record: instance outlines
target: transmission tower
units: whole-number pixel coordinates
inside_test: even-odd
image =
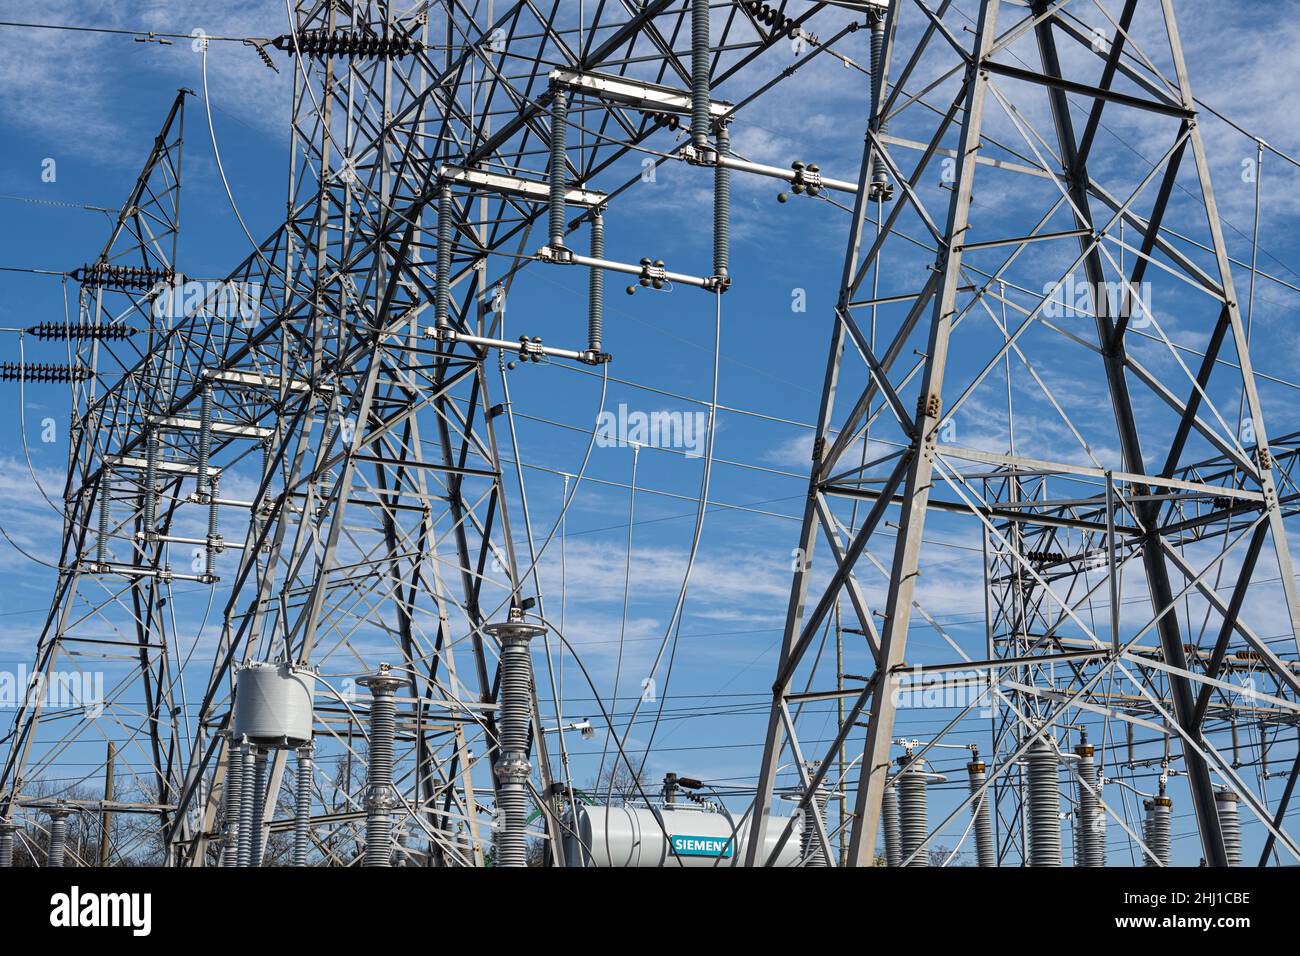
[[[1296,724],[1298,602],[1284,519],[1294,512],[1294,436],[1270,439],[1249,350],[1249,331],[1225,242],[1172,1],[1126,0],[1101,32],[1080,20],[1070,5],[1045,2],[928,5],[900,0],[879,15],[879,63],[841,287],[834,315],[807,501],[754,810],[762,836],[778,787],[808,797],[824,785],[842,788],[854,809],[845,834],[817,834],[832,860],[831,839],[844,839],[848,865],[872,864],[884,806],[905,798],[901,864],[924,865],[930,840],[990,795],[1001,861],[1060,866],[1060,776],[1101,805],[1101,816],[1072,813],[1077,841],[1088,842],[1103,823],[1123,826],[1115,768],[1124,730],[1172,741],[1161,778],[1183,781],[1207,864],[1228,865],[1237,822],[1220,822],[1225,790],[1268,829],[1269,843],[1295,856],[1297,845],[1281,826],[1287,803],[1270,808],[1227,753],[1226,732],[1241,717],[1276,735]],[[908,806],[937,747],[966,746],[974,733],[987,740],[968,795],[936,826],[919,803],[919,837],[908,844]],[[988,622],[979,638],[950,634],[925,607],[944,595],[945,581],[988,588]],[[901,699],[930,690],[963,694],[952,720],[928,740],[902,740],[895,727]],[[814,651],[831,614],[842,603],[861,640],[837,674]],[[801,713],[819,699],[845,701],[835,734]],[[1158,161],[1139,164],[1106,124],[1157,150]],[[969,543],[965,569],[934,547],[936,534]],[[918,629],[938,637],[943,650],[914,648]],[[1102,777],[1076,768],[1095,766],[1087,732],[1106,762]],[[1261,632],[1251,617],[1280,621],[1283,639]],[[1130,831],[1146,857],[1157,859],[1152,837]],[[748,846],[751,864],[767,858],[761,836]],[[1072,374],[1067,389],[1053,385],[1067,356]],[[896,822],[884,820],[886,845],[898,840]],[[786,765],[799,769],[794,782],[777,783]],[[1244,666],[1252,686],[1231,679]],[[1209,344],[1188,350],[1192,333]]]

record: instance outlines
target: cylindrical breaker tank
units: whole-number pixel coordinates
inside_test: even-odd
[[[297,748],[312,740],[313,702],[316,676],[310,668],[285,662],[254,662],[245,666],[237,673],[233,728],[234,736],[266,748]]]

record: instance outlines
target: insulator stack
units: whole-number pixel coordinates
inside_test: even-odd
[[[251,828],[249,867],[261,867],[265,848],[266,830],[264,822],[268,780],[267,776],[268,754],[264,748],[256,747],[254,753],[252,784],[253,792],[252,813],[250,822]]]
[[[1042,736],[1035,740],[1026,753],[1026,775],[1029,834],[1029,865],[1039,867],[1060,867],[1062,863],[1058,761],[1056,748]]]
[[[1100,867],[1105,865],[1104,846],[1104,837],[1099,837],[1099,818],[1103,816],[1099,800],[1100,784],[1095,763],[1094,748],[1085,742],[1074,748],[1078,759],[1075,765],[1077,783],[1076,792],[1076,813],[1077,825],[1075,851],[1075,865],[1082,867]]]
[[[1146,855],[1144,865],[1148,867],[1166,867],[1170,866],[1172,845],[1171,826],[1171,802],[1168,797],[1161,795],[1144,802],[1146,813],[1144,825],[1144,841],[1156,859]]]
[[[294,834],[292,865],[296,867],[306,867],[308,859],[310,844],[310,822],[312,802],[313,770],[313,745],[307,745],[296,750],[296,778]]]
[[[115,341],[125,340],[137,334],[137,330],[120,321],[113,321],[101,324],[86,322],[43,322],[28,328],[27,333],[40,340],[86,340]]]
[[[974,821],[973,825],[978,865],[982,867],[996,867],[996,852],[993,835],[992,820],[988,790],[974,798],[971,808]],[[986,783],[986,766],[982,761],[974,760],[967,764],[970,791],[973,795]]]
[[[131,267],[98,262],[73,271],[71,277],[86,286],[109,288],[125,291],[147,291],[161,283],[172,284],[175,279],[175,270],[144,267]]]
[[[66,364],[30,363],[18,363],[6,362],[0,365],[0,381],[18,381],[42,384],[60,384],[86,381],[93,377],[93,371],[84,367],[73,367]]]
[[[902,865],[910,867],[927,867],[929,863],[926,847],[928,835],[928,813],[927,790],[929,782],[923,771],[923,762],[909,757],[900,758],[900,769],[896,778],[896,786],[898,794],[900,833],[900,848]]]
[[[556,250],[565,248],[566,222],[567,164],[567,124],[568,106],[567,91],[562,87],[552,88],[550,139],[550,152],[548,168],[549,196],[549,247]]]
[[[884,792],[882,804],[882,827],[884,835],[885,859],[887,867],[899,867],[902,861],[898,801],[896,787],[891,785]]]
[[[241,785],[239,811],[239,827],[236,864],[240,868],[250,866],[253,833],[255,756],[248,744],[242,744],[236,756],[242,763]]]
[[[718,281],[718,288],[724,290],[729,283],[729,238],[731,170],[720,163],[714,169],[714,223],[713,278]],[[716,149],[719,157],[730,156],[729,132],[725,125],[719,125],[716,136]]]
[[[1238,810],[1239,796],[1233,791],[1227,788],[1216,791],[1216,805],[1226,854],[1229,866],[1238,867],[1242,866],[1242,849],[1240,820]]]
[[[372,702],[370,710],[366,813],[366,844],[362,865],[370,867],[391,867],[393,816],[396,801],[393,786],[394,750],[396,715],[395,691],[401,686],[401,680],[391,672],[388,664],[381,664],[379,672],[361,681],[372,693]]]
[[[196,490],[199,496],[208,495],[208,476],[211,445],[211,431],[213,412],[213,386],[210,380],[202,384],[201,395]]]
[[[708,150],[710,116],[710,17],[709,0],[692,0],[691,41],[692,62],[691,77],[691,133],[692,145],[699,150]]]
[[[100,502],[98,520],[96,562],[101,568],[107,565],[109,556],[108,549],[111,513],[111,480],[106,469],[101,469],[99,490],[100,496]]]
[[[205,573],[208,578],[214,577],[216,569],[216,558],[222,548],[223,539],[218,530],[219,511],[218,496],[218,482],[215,476],[208,478],[208,524],[207,543],[205,555]]]
[[[291,53],[298,52],[307,57],[322,59],[327,57],[392,59],[423,52],[425,48],[423,41],[403,33],[379,34],[365,30],[325,29],[314,29],[278,36],[270,44],[279,50]]]
[[[531,770],[528,754],[532,709],[532,675],[530,640],[546,632],[543,628],[525,623],[522,609],[511,608],[508,621],[485,629],[500,642],[500,675],[498,740],[499,752],[495,767],[497,782],[497,834],[493,865],[499,867],[525,867],[527,863],[526,830],[528,806],[528,781]]]
[[[453,228],[454,205],[450,183],[442,182],[439,189],[437,233],[435,289],[435,324],[438,329],[448,328],[449,318],[451,266],[451,256]]]
[[[803,825],[801,835],[800,856],[804,867],[829,867],[829,861],[818,834],[818,820],[824,830],[826,818],[825,812],[828,800],[824,787],[819,785],[811,794],[802,812]],[[816,769],[814,764],[809,773]]]
[[[159,446],[160,442],[157,428],[149,428],[146,435],[146,466],[143,515],[144,530],[147,535],[155,530],[157,515],[157,479],[160,450]]]
[[[885,34],[884,12],[874,8],[869,14],[871,34],[870,39],[870,52],[873,110],[878,103],[883,110],[887,87],[884,76],[884,56]],[[889,199],[892,192],[888,182],[887,168],[877,148],[873,153],[872,186],[872,198],[881,199]],[[883,139],[887,126],[887,121],[883,114],[876,117],[875,129],[878,137]]]
[[[68,817],[71,811],[67,808],[59,807],[49,811],[50,821],[46,866],[52,868],[66,867],[66,848]]]
[[[13,866],[13,856],[15,835],[18,825],[6,820],[0,822],[0,868],[9,868]]]
[[[238,865],[238,846],[241,832],[240,823],[243,786],[244,760],[242,750],[232,739],[228,744],[228,750],[224,796],[225,839],[220,860],[221,867],[233,867]]]
[[[589,321],[588,350],[598,353],[602,350],[603,328],[603,313],[604,269],[592,266],[589,270]],[[590,254],[593,259],[603,259],[605,255],[605,233],[603,213],[600,209],[595,209],[591,217]]]

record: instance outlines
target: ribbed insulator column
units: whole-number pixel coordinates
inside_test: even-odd
[[[240,822],[243,787],[243,754],[237,743],[232,741],[227,744],[228,751],[225,784],[223,790],[225,837],[220,860],[221,867],[233,867],[238,865],[238,846],[241,829]]]
[[[9,821],[0,821],[0,868],[8,868],[13,866],[14,844],[17,825]]]
[[[498,738],[499,754],[494,768],[497,780],[497,831],[493,867],[527,867],[526,825],[529,802],[528,782],[531,771],[528,752],[532,715],[532,674],[530,639],[545,633],[544,628],[526,623],[521,609],[511,608],[508,622],[486,628],[501,644]]]
[[[143,513],[144,529],[147,534],[155,530],[157,511],[157,479],[160,448],[158,429],[152,427],[147,430],[146,441],[146,466]]]
[[[604,269],[592,266],[589,270],[589,291],[588,350],[598,353],[602,350],[603,323]],[[590,254],[592,259],[603,259],[605,255],[605,230],[602,210],[596,209],[591,215]]]
[[[1076,782],[1076,811],[1077,828],[1075,852],[1075,864],[1080,867],[1104,867],[1104,845],[1098,838],[1099,818],[1102,814],[1098,797],[1100,787],[1095,762],[1094,749],[1090,744],[1082,743],[1074,749],[1078,759],[1075,764]]]
[[[1229,866],[1238,867],[1242,866],[1242,850],[1240,822],[1238,808],[1239,796],[1234,792],[1227,789],[1216,791],[1216,803],[1222,835]]]
[[[1029,865],[1039,867],[1060,867],[1062,863],[1058,761],[1056,748],[1041,736],[1030,747],[1025,757],[1027,765],[1026,774],[1029,839]]]
[[[312,789],[314,776],[313,755],[313,746],[309,744],[296,750],[296,772],[294,835],[292,865],[296,867],[305,867],[309,856],[310,840],[310,822],[312,802]]]
[[[255,755],[250,745],[243,744],[237,754],[242,766],[239,812],[239,827],[236,866],[247,868],[250,864],[254,829],[255,783]]]
[[[268,781],[267,774],[268,754],[263,748],[255,748],[253,768],[253,796],[251,825],[250,852],[248,866],[259,868],[262,864],[265,846],[266,832],[264,821]]]
[[[720,163],[714,169],[714,222],[713,277],[719,280],[724,289],[729,278],[729,230],[730,214],[731,170]],[[729,132],[725,125],[719,125],[716,136],[716,149],[719,158],[730,155],[730,145]]]
[[[198,442],[196,489],[199,496],[208,494],[209,463],[211,444],[211,429],[213,413],[213,386],[211,380],[205,380],[202,384]]]
[[[883,831],[886,865],[890,867],[897,867],[901,865],[901,844],[897,794],[895,786],[890,785],[884,792],[882,803],[882,827]]]
[[[396,802],[392,784],[393,776],[396,707],[394,694],[402,682],[390,672],[388,664],[381,664],[379,673],[361,681],[373,693],[369,721],[369,732],[366,816],[366,844],[362,865],[370,867],[391,867],[392,847],[393,809]]]
[[[885,25],[883,11],[875,10],[870,15],[870,51],[873,107],[878,102],[883,106],[887,87],[885,83],[884,68]],[[879,197],[888,198],[888,181],[887,168],[878,150],[874,153],[872,174],[873,198]],[[881,118],[875,127],[878,135],[883,138],[887,127],[887,121]]]
[[[982,867],[996,867],[996,852],[993,835],[991,810],[988,790],[973,799],[971,809],[974,820],[973,826],[978,865]],[[981,761],[976,760],[967,764],[970,793],[974,794],[986,783],[986,765]]]
[[[560,87],[552,89],[550,140],[550,154],[548,168],[549,190],[549,244],[552,249],[564,249],[566,230],[567,157],[567,120],[568,106],[567,91]]]
[[[1145,802],[1146,816],[1144,823],[1144,841],[1155,856],[1155,861],[1149,856],[1145,856],[1144,865],[1148,867],[1170,866],[1172,845],[1171,838],[1171,802],[1166,796],[1158,796]]]
[[[98,518],[97,551],[97,564],[102,567],[107,565],[109,556],[108,550],[111,512],[111,491],[112,483],[106,468],[101,470],[100,484],[99,488],[100,504]]]
[[[806,867],[829,867],[829,861],[817,833],[817,821],[820,820],[824,829],[826,819],[825,812],[828,800],[824,787],[818,786],[802,811],[801,855],[802,865]]]
[[[217,556],[222,546],[222,538],[218,529],[219,514],[218,495],[218,480],[216,476],[210,476],[207,483],[209,491],[208,504],[208,522],[207,545],[205,553],[205,563],[206,575],[210,578],[215,576]]]
[[[65,866],[67,830],[69,811],[62,809],[58,809],[50,812],[49,840],[46,867],[60,868]]]
[[[709,0],[691,0],[691,47],[692,59],[691,82],[691,132],[692,146],[703,151],[708,148],[710,117],[710,21]]]
[[[451,263],[454,209],[451,184],[443,181],[439,188],[438,215],[436,245],[436,263],[434,304],[435,308],[435,326],[439,329],[447,329],[449,321]]]
[[[928,832],[928,810],[927,795],[928,781],[918,765],[920,761],[913,761],[908,770],[900,770],[896,778],[898,795],[900,826],[900,848],[902,864],[909,867],[925,867],[929,865],[926,847]]]

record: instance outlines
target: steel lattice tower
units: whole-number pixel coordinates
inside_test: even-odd
[[[969,715],[995,708],[987,781],[930,831],[936,834],[992,786],[1006,862],[1021,831],[1017,784],[1023,758],[1036,743],[1065,750],[1063,736],[1082,727],[1125,724],[1172,737],[1208,864],[1227,865],[1215,786],[1234,790],[1290,854],[1297,845],[1279,826],[1287,807],[1267,808],[1224,753],[1226,721],[1253,709],[1279,730],[1296,722],[1298,599],[1283,517],[1294,511],[1294,438],[1270,439],[1250,357],[1248,332],[1224,239],[1172,2],[1127,0],[1103,32],[1087,30],[1067,4],[980,2],[973,11],[901,1],[882,16],[882,81],[876,87],[831,341],[799,554],[772,701],[755,810],[763,833],[782,766],[799,767],[798,794],[829,784],[844,788],[854,810],[845,835],[848,865],[870,865],[897,744],[916,760],[969,740]],[[990,602],[987,632],[977,645],[951,637],[922,604],[926,576],[951,574],[926,546],[937,520],[954,529],[959,515],[972,532]],[[929,741],[898,741],[895,729],[900,696],[933,687],[967,690],[969,702]],[[811,651],[840,601],[862,637],[856,660],[830,674]],[[1151,169],[1108,156],[1097,133],[1106,121],[1160,151]],[[800,710],[818,699],[846,702],[830,742],[801,742]],[[1065,395],[1052,390],[1041,369],[1068,350],[1080,383]],[[944,652],[911,659],[908,628],[929,624],[945,642]],[[1225,680],[1244,659],[1267,692],[1246,694]],[[1270,642],[1246,621],[1278,610],[1286,640]],[[1204,603],[1208,625],[1194,635],[1181,609],[1191,595]],[[1135,581],[1148,612],[1130,621],[1121,589]],[[1194,355],[1173,346],[1190,328],[1209,343]],[[1049,443],[1045,420],[1074,447],[1068,459]],[[1144,345],[1167,346],[1167,360],[1156,367]],[[894,193],[886,202],[876,173],[883,165]],[[973,200],[990,196],[996,209],[972,213]],[[961,428],[979,431],[978,443],[961,444]],[[761,840],[754,840],[748,859],[762,863]],[[815,546],[828,568],[812,571]],[[1086,295],[1062,293],[1077,278]]]

